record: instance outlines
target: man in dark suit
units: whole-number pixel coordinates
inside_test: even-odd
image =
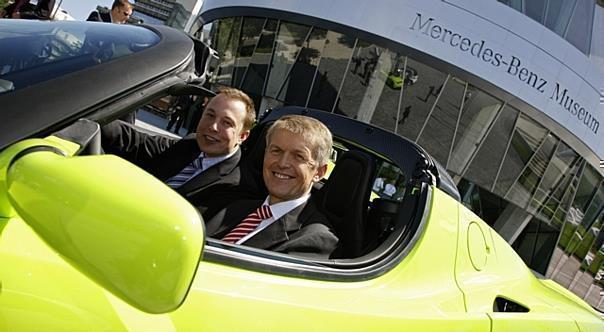
[[[132,162],[168,184],[201,210],[204,216],[210,216],[226,205],[228,201],[226,195],[217,195],[217,193],[226,192],[240,183],[241,177],[238,166],[241,155],[239,146],[248,136],[255,119],[255,108],[252,100],[242,91],[232,88],[225,88],[209,101],[199,121],[196,132],[181,139],[176,139],[147,132],[132,124],[117,120],[102,127],[102,140],[103,148],[106,153],[115,154]]]
[[[109,13],[94,11],[89,14],[87,21],[92,21],[112,23],[122,24],[127,22],[128,18],[132,15],[132,4],[130,4],[128,0],[114,0],[111,9]]]
[[[328,160],[332,147],[332,136],[326,126],[316,119],[304,116],[290,115],[277,120],[269,129],[266,137],[267,145],[264,155],[262,176],[269,194],[265,200],[247,200],[235,201],[219,212],[206,223],[206,234],[230,243],[239,244],[306,257],[327,259],[337,246],[338,240],[326,216],[320,212],[310,194],[313,184],[319,181],[326,173]]]

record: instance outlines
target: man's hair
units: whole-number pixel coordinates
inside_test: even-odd
[[[331,132],[329,130],[323,123],[316,119],[310,117],[298,115],[286,115],[275,121],[268,130],[266,136],[267,147],[273,134],[278,129],[283,129],[303,137],[304,141],[310,145],[312,156],[318,164],[319,167],[327,163],[332,150],[333,141]]]
[[[117,7],[124,7],[131,8],[133,7],[131,3],[127,0],[114,0],[111,8],[112,10],[116,8]]]
[[[245,130],[250,130],[253,126],[256,119],[256,115],[254,103],[252,99],[246,94],[242,91],[235,88],[228,87],[224,87],[219,89],[219,93],[228,97],[228,98],[240,101],[244,103],[245,107],[246,114],[244,119],[243,128]]]

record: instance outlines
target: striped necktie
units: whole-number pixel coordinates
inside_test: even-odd
[[[194,160],[182,170],[177,174],[167,180],[166,183],[169,186],[174,189],[178,188],[192,178],[198,171],[202,170],[202,163],[203,155]]]
[[[226,242],[235,243],[250,233],[257,228],[260,223],[264,220],[272,217],[272,212],[268,205],[262,205],[249,215],[240,223],[232,230],[226,235],[221,239]]]

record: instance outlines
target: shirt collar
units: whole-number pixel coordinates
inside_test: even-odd
[[[308,194],[293,200],[286,201],[277,203],[272,205],[269,204],[269,197],[266,198],[263,204],[269,205],[273,216],[273,219],[276,220],[280,219],[284,215],[306,202],[309,198],[311,194]]]
[[[201,152],[199,156],[200,157],[202,158],[202,170],[204,171],[213,166],[231,157],[236,153],[239,148],[238,146],[234,151],[227,155],[215,157],[206,157],[204,152]]]

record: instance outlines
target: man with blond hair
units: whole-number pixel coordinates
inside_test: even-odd
[[[262,176],[269,195],[263,200],[243,200],[234,202],[221,211],[206,224],[207,235],[230,243],[243,245],[301,256],[327,259],[337,246],[338,240],[326,216],[319,211],[311,197],[311,189],[313,184],[321,180],[326,173],[328,160],[332,147],[332,136],[327,127],[316,119],[297,115],[288,115],[278,120],[267,130]]]
[[[131,3],[127,0],[114,0],[111,9],[108,13],[104,12],[94,11],[89,14],[87,21],[93,21],[111,23],[122,24],[126,23],[131,16],[133,11],[133,7]]]

